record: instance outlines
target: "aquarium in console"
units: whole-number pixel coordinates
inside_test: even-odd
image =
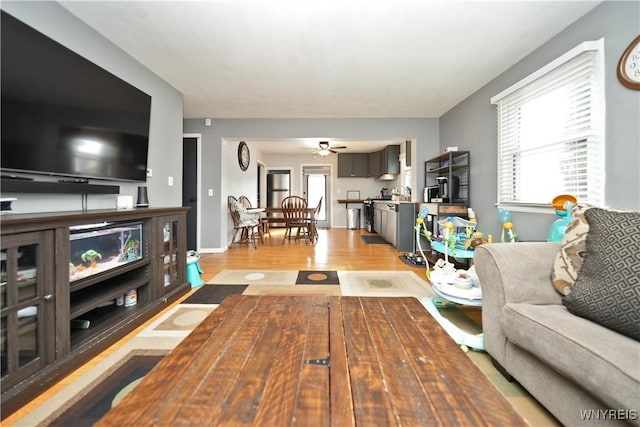
[[[81,279],[116,268],[120,266],[140,260],[143,256],[142,245],[142,223],[103,223],[70,227],[70,282]]]

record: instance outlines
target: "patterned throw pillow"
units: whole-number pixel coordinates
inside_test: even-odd
[[[565,232],[560,252],[556,256],[551,275],[554,287],[561,295],[565,296],[570,293],[582,265],[586,250],[586,240],[589,229],[589,225],[584,216],[585,212],[593,206],[579,203],[573,206],[571,211],[572,219]]]
[[[587,253],[570,295],[563,298],[563,303],[571,313],[588,319],[620,333],[640,341],[640,212],[621,212],[596,208],[591,208],[584,213],[589,225],[589,233],[586,241]]]

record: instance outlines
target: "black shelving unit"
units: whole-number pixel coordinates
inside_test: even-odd
[[[470,188],[470,151],[450,151],[425,161],[424,169],[425,177],[425,187],[427,188],[438,185],[437,177],[446,177],[448,183],[452,183],[455,178],[458,182],[458,194],[450,200],[443,201],[444,203],[459,204],[469,204]]]

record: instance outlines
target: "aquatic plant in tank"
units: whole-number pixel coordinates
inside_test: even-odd
[[[143,258],[142,243],[142,223],[133,224],[103,223],[70,228],[70,281],[80,280],[90,276],[111,270]]]

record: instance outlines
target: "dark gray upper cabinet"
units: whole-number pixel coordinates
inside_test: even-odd
[[[399,159],[400,149],[400,145],[388,145],[382,150],[381,161],[381,174],[400,174],[400,164]]]
[[[412,162],[412,161],[411,140],[407,140],[406,142],[405,140],[405,163],[407,167],[410,167]]]
[[[379,152],[368,153],[369,164],[368,177],[378,178],[381,174],[381,151],[377,151]]]
[[[338,177],[368,177],[369,157],[368,153],[338,153]]]

